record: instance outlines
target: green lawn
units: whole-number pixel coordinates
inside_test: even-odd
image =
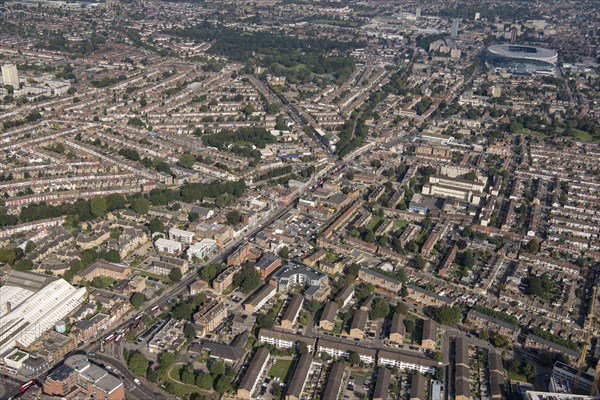
[[[138,269],[138,271],[140,275],[148,277],[157,279],[169,284],[173,282],[169,279],[169,277],[163,275],[151,273],[143,270]]]
[[[377,215],[373,214],[373,215],[368,225],[367,224],[367,228],[372,230],[374,231],[376,227],[382,220],[382,218]]]
[[[278,359],[275,363],[271,368],[269,372],[269,376],[274,377],[278,377],[283,381],[284,381],[287,375],[292,362],[292,360],[290,360]]]
[[[528,382],[527,378],[524,376],[517,373],[511,371],[507,371],[507,375],[509,379],[524,382]]]
[[[394,223],[393,229],[396,230],[402,229],[406,228],[409,224],[409,222],[408,221],[397,219],[399,220],[395,220]]]
[[[343,27],[351,27],[355,28],[355,27],[359,26],[360,23],[356,21],[347,21],[331,19],[316,19],[312,21],[312,22],[316,24],[322,24],[338,26]]]
[[[175,395],[181,398],[185,398],[192,393],[196,393],[203,394],[203,391],[194,385],[187,385],[179,382],[180,371],[185,365],[174,365],[171,369],[169,373],[170,382],[173,384]]]

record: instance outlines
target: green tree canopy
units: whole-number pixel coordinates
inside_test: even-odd
[[[173,282],[175,283],[181,281],[182,277],[182,273],[180,268],[178,267],[174,267],[169,273],[169,279]]]

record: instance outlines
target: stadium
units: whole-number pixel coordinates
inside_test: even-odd
[[[558,59],[558,54],[556,51],[534,46],[515,45],[507,44],[493,45],[488,47],[486,53],[486,62],[494,68],[499,68],[508,70],[517,73],[553,73]]]

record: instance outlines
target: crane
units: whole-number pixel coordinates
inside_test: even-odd
[[[597,288],[595,287],[593,288],[591,304],[588,315],[588,334],[583,348],[581,354],[578,364],[578,368],[576,376],[574,381],[573,388],[573,393],[577,393],[581,376],[586,364],[586,359],[592,336],[594,326],[593,325],[594,310],[596,295]]]

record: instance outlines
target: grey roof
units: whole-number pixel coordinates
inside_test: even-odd
[[[411,385],[410,400],[414,399],[425,400],[426,379],[423,375],[419,374],[412,374]]]
[[[10,286],[14,286],[29,290],[34,292],[38,291],[52,282],[58,280],[59,278],[52,276],[44,274],[39,274],[30,272],[13,270],[10,275],[6,280],[5,285]]]
[[[579,351],[571,349],[566,347],[550,341],[536,335],[530,334],[527,337],[528,340],[531,340],[548,347],[552,349],[558,353],[564,353],[568,355],[573,358],[579,357],[580,353]]]
[[[321,315],[320,320],[321,321],[327,321],[334,322],[335,320],[335,316],[336,316],[339,309],[339,307],[336,303],[332,302],[328,302],[325,306]]]
[[[301,395],[307,379],[310,368],[312,364],[312,356],[306,352],[305,354],[301,355],[297,363],[288,387],[286,394],[286,396],[293,396],[299,399]]]
[[[344,364],[338,363],[334,363],[332,366],[331,371],[327,380],[323,395],[322,400],[337,400],[338,395],[340,390],[345,368]]]
[[[373,400],[387,400],[388,396],[389,388],[391,380],[391,374],[389,370],[383,366],[378,369],[378,373],[373,395]]]
[[[398,313],[394,314],[392,318],[390,330],[390,334],[395,333],[399,334],[404,335],[405,331],[404,320],[404,316],[401,314]]]
[[[241,380],[238,390],[244,389],[251,392],[259,377],[262,368],[267,361],[269,357],[269,351],[265,348],[262,347],[257,350],[252,359],[249,366]]]
[[[303,303],[303,297],[300,295],[294,295],[289,303],[288,307],[286,309],[282,318],[282,321],[292,321],[298,313]]]
[[[468,314],[475,316],[476,318],[480,318],[507,329],[518,331],[519,327],[508,322],[491,316],[480,312],[474,309],[471,309]]]
[[[353,317],[350,328],[351,330],[354,329],[364,330],[367,320],[368,316],[368,312],[363,310],[356,310]]]

